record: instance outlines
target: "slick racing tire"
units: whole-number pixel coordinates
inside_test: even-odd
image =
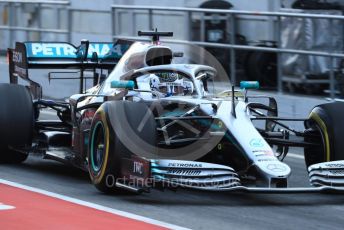
[[[156,146],[156,125],[154,117],[150,110],[145,104],[126,101],[112,101],[110,102],[106,102],[100,106],[95,115],[92,122],[89,139],[88,158],[88,165],[90,177],[96,188],[102,192],[109,193],[118,192],[119,190],[116,186],[116,181],[121,180],[121,159],[125,158],[129,158],[134,154],[139,154],[139,152],[135,152],[131,150],[127,139],[123,139],[124,136],[131,136],[135,135],[153,148]],[[143,127],[138,132],[137,128],[145,116],[146,118]],[[134,134],[130,132],[135,132]]]
[[[344,102],[333,102],[335,103],[322,104],[314,107],[309,116],[309,120],[307,120],[305,124],[306,128],[306,132],[310,132],[312,137],[305,138],[305,140],[314,143],[321,143],[321,146],[308,147],[304,148],[305,160],[307,167],[311,165],[316,163],[332,161],[339,160],[344,160],[344,143],[343,139],[344,133],[344,121],[343,117],[344,111]]]
[[[24,86],[11,84],[0,84],[0,160],[1,163],[22,163],[28,156],[25,150],[31,148],[34,125],[34,113],[31,94]],[[19,152],[18,149],[24,150]]]

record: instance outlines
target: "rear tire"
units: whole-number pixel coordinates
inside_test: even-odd
[[[129,158],[134,154],[140,154],[130,150],[127,144],[122,141],[121,137],[128,135],[128,129],[134,130],[136,135],[142,140],[151,146],[155,146],[156,138],[156,128],[154,116],[146,105],[142,103],[137,103],[126,101],[113,101],[109,102],[105,102],[97,111],[93,119],[91,127],[89,143],[88,160],[89,173],[92,182],[99,191],[106,193],[118,192],[116,185],[115,187],[116,182],[121,176],[121,158]],[[143,127],[140,131],[136,129],[147,113],[149,116]],[[123,121],[127,121],[131,127],[125,127]],[[115,130],[113,126],[117,127]]]
[[[31,148],[34,125],[34,113],[31,94],[29,92],[24,86],[11,84],[0,84],[0,138],[1,142],[0,147],[0,163],[22,163],[28,156],[24,149]]]
[[[312,132],[314,138],[306,140],[316,143],[322,143],[322,147],[311,147],[305,148],[304,152],[305,156],[305,160],[307,167],[313,164],[323,162],[339,160],[344,160],[344,143],[343,139],[344,133],[344,119],[341,117],[344,113],[344,102],[335,102],[319,105],[314,107],[310,114],[309,119],[306,123],[307,132]]]

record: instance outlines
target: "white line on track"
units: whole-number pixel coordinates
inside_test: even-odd
[[[18,188],[37,193],[52,197],[59,199],[76,204],[106,212],[121,216],[132,219],[140,221],[165,228],[171,229],[182,230],[186,230],[189,228],[186,228],[172,224],[145,217],[131,213],[111,208],[85,201],[74,198],[59,194],[36,188],[28,186],[14,182],[6,180],[0,179],[0,183],[3,184]]]
[[[11,206],[0,203],[0,211],[14,209],[16,208],[13,206]]]

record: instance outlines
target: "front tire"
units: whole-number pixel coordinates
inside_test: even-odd
[[[155,130],[156,130],[155,121],[153,115],[149,109],[145,104],[126,101],[113,101],[109,102],[106,102],[100,106],[93,119],[91,127],[89,141],[88,162],[89,174],[92,182],[99,191],[106,193],[110,193],[117,192],[116,182],[121,178],[121,159],[125,158],[129,158],[134,154],[140,154],[129,149],[128,143],[123,141],[123,136],[128,135],[129,129],[136,130],[134,127],[138,127],[143,117],[148,114],[149,116],[146,123],[140,131],[134,132],[137,136],[151,146],[155,146],[156,137]],[[127,121],[131,127],[123,126],[123,121]]]
[[[314,143],[321,143],[321,146],[317,147],[311,147],[305,148],[304,152],[305,156],[305,160],[307,167],[313,164],[330,161],[340,160],[344,160],[344,143],[343,139],[344,133],[344,119],[341,117],[344,113],[344,102],[335,102],[319,105],[314,107],[310,114],[309,119],[306,123],[307,132],[311,132],[313,137],[305,141],[310,141]]]

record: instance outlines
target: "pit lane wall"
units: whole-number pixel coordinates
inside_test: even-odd
[[[100,5],[99,1],[81,0],[16,0],[0,0],[0,51],[5,51],[7,47],[14,47],[16,41],[64,41],[76,44],[82,39],[86,38],[94,42],[105,41],[111,41],[112,37],[111,30],[112,23],[111,14],[111,5],[130,5],[155,6],[174,7],[179,7],[198,8],[206,0],[178,0],[174,1],[166,0],[102,0]],[[270,17],[257,17],[250,15],[237,15],[236,24],[236,33],[243,35],[250,41],[271,40],[277,41],[275,30],[276,24],[274,19]],[[165,11],[154,15],[154,26],[166,30],[174,31],[175,39],[185,40],[189,40],[190,32],[185,27],[185,20],[180,13]],[[289,8],[294,0],[228,0],[233,6],[232,10],[258,11],[275,12],[279,11],[282,7]],[[119,16],[122,18],[119,33],[122,35],[132,35],[132,31],[144,30],[151,29],[146,19],[148,12],[141,11],[138,13],[128,12],[124,12]],[[131,21],[135,21],[135,28],[132,27]]]
[[[109,41],[111,38],[111,24],[110,7],[112,4],[123,5],[138,5],[155,6],[176,7],[185,7],[198,8],[205,0],[178,0],[174,1],[166,0],[102,0],[100,5],[99,1],[81,0],[30,0],[26,1],[20,0],[0,0],[0,50],[4,50],[8,47],[14,47],[14,41],[35,41],[39,40],[54,41],[66,41],[75,43],[86,37],[94,41]],[[237,32],[247,37],[249,41],[270,40],[275,40],[274,29],[274,23],[272,19],[267,17],[265,18],[250,16],[238,15],[237,26]],[[288,9],[295,0],[228,0],[233,6],[232,10],[263,11],[277,12],[284,7]],[[188,32],[181,27],[179,23],[185,23],[179,18],[169,12],[161,12],[162,19],[156,20],[157,28],[172,28],[178,39],[188,39]],[[148,24],[141,20],[136,20],[140,22],[138,25],[139,29],[147,29]],[[131,31],[130,27],[124,26],[124,35],[128,35]],[[35,27],[41,28],[46,30],[40,32],[39,30],[32,31],[26,30]],[[13,26],[20,27],[20,30],[15,31],[8,28]],[[130,20],[133,15],[128,14],[123,16]],[[145,11],[136,17],[144,17]],[[327,2],[332,2],[336,0],[330,0]]]
[[[66,41],[74,44],[87,37],[91,41],[111,41],[111,20],[110,9],[112,4],[131,5],[161,6],[172,7],[191,7],[196,8],[206,1],[194,0],[178,0],[174,1],[166,0],[102,0],[100,5],[98,1],[72,0],[35,0],[29,1],[15,0],[0,0],[0,50],[3,51],[8,47],[14,47],[15,41],[35,41],[39,40],[50,41]],[[273,22],[267,18],[263,20],[248,16],[239,16],[238,25],[238,32],[244,35],[251,40],[273,40]],[[187,31],[181,26],[174,26],[184,24],[183,18],[180,15],[169,12],[159,12],[160,14],[155,22],[155,26],[159,28],[169,29],[174,31],[177,39],[187,39],[189,35]],[[282,0],[259,0],[255,1],[247,0],[230,0],[234,10],[271,11],[277,11],[280,9]],[[148,29],[148,23],[144,20],[138,20],[137,29]],[[124,35],[129,35],[132,29],[127,22],[127,26],[122,26]],[[133,14],[129,14],[123,13],[124,21],[132,21]],[[146,12],[142,12],[134,16],[138,19],[145,17]],[[258,26],[260,30],[255,30]]]
[[[175,39],[186,42],[192,40],[189,35],[193,33],[190,27],[193,19],[187,18],[185,13],[169,10],[171,5],[186,9],[192,7],[197,7],[204,1],[188,0],[179,0],[172,2],[168,0],[157,1],[153,0],[146,1],[140,0],[105,0],[100,4],[94,1],[70,0],[72,1],[46,0],[24,1],[0,0],[1,19],[0,24],[0,50],[4,50],[8,47],[14,47],[14,41],[38,41],[67,41],[78,44],[81,39],[87,38],[91,41],[110,41],[115,37],[111,35],[131,36],[136,35],[136,31],[150,29],[154,27],[164,30],[170,30],[175,32]],[[225,15],[233,18],[235,22],[227,28],[226,34],[243,34],[248,41],[267,40],[280,41],[280,30],[276,28],[279,24],[275,17],[260,14],[257,12],[278,12],[281,6],[289,6],[291,1],[287,0],[259,0],[255,1],[245,0],[233,0],[229,2],[234,6],[231,10],[238,12]],[[146,5],[153,8],[157,6],[164,6],[164,10],[153,11],[155,16],[151,16],[154,23],[149,22],[150,13],[144,10],[135,9],[130,11],[121,10],[115,18],[110,4],[124,4],[128,6]],[[329,54],[342,52],[337,50],[327,50],[320,55],[328,57],[327,63],[342,57],[341,55],[326,55]],[[236,82],[235,61],[226,66],[231,70],[230,75],[232,82]],[[334,71],[330,72],[330,88],[332,99],[335,91]],[[233,50],[239,48],[226,44],[221,44],[221,48],[232,49],[230,54],[231,60],[235,60],[235,54]],[[283,80],[282,72],[278,69],[278,90],[282,92],[282,82],[288,80]],[[237,13],[246,9],[250,14]],[[263,49],[256,49],[251,46],[248,50],[258,50],[263,51]],[[279,50],[274,50],[270,49],[269,52],[282,52]],[[329,84],[326,78],[323,83]],[[198,17],[202,17],[201,12]],[[200,41],[204,41],[201,36]],[[115,33],[113,27],[116,27]]]
[[[281,22],[282,26],[281,37],[281,47],[288,49],[298,49],[300,50],[305,49],[312,51],[324,51],[322,52],[331,51],[343,51],[344,31],[343,22],[338,20],[324,19],[309,19],[300,20],[299,18],[291,17],[284,17]],[[304,75],[306,73],[310,75],[316,75],[325,74],[329,71],[330,59],[318,56],[310,56],[294,54],[282,54],[282,70],[284,75],[292,75],[295,77]],[[285,9],[281,12],[292,13],[319,14],[330,15],[343,15],[343,12],[338,10],[309,10]],[[336,69],[341,61],[337,58],[333,64]]]

